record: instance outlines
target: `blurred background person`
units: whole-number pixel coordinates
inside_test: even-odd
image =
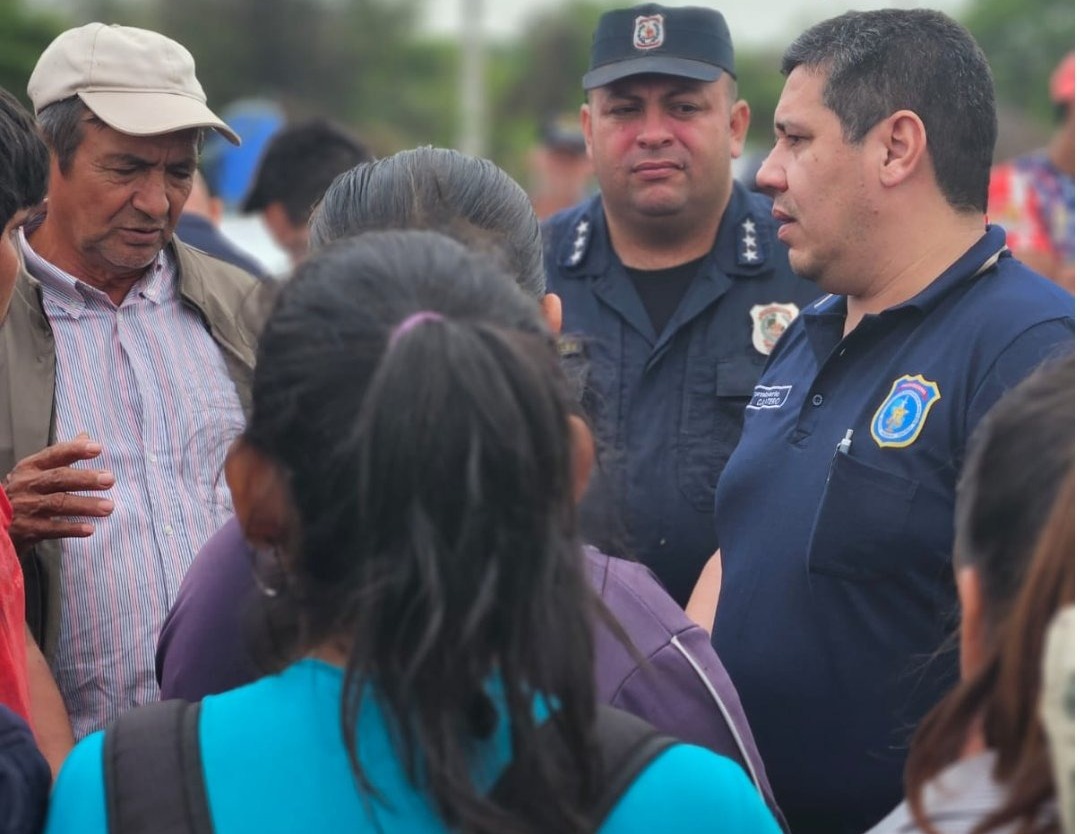
[[[295,266],[308,252],[308,221],[315,206],[336,176],[360,163],[369,161],[374,157],[365,145],[343,129],[327,120],[318,118],[286,126],[273,136],[260,160],[254,179],[241,207],[243,213],[259,212],[271,236],[288,255]]]
[[[585,140],[577,116],[564,114],[546,120],[540,129],[540,142],[528,153],[528,191],[536,214],[542,220],[585,199],[593,183],[593,168],[587,154]]]
[[[207,181],[200,171],[196,171],[193,177],[192,186],[175,231],[177,237],[195,248],[241,268],[257,278],[265,281],[271,277],[255,258],[242,250],[222,233],[220,226],[224,211],[223,201],[212,193]]]
[[[1074,291],[1075,253],[1075,55],[1070,52],[1057,67],[1050,79],[1050,95],[1054,106],[1056,127],[1046,148],[995,166],[992,171],[989,192],[988,218],[1006,229],[1006,242],[1016,257],[1070,291]]]

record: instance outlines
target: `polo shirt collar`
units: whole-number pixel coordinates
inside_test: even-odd
[[[892,310],[908,308],[916,309],[925,314],[929,312],[954,290],[963,284],[978,279],[987,271],[993,267],[1006,250],[1004,230],[998,226],[988,226],[983,236],[956,261],[928,286],[919,293],[906,301],[894,306]]]
[[[911,298],[883,311],[881,315],[905,309],[915,309],[925,314],[934,308],[958,286],[978,278],[995,265],[999,257],[1006,255],[1005,232],[1000,227],[991,225],[977,242],[928,286]],[[802,316],[820,318],[846,314],[846,296],[830,294],[809,305],[801,312]]]

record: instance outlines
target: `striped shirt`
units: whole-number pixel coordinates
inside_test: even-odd
[[[47,263],[20,237],[27,270],[41,282],[44,308],[56,345],[55,439],[68,441],[84,430],[104,447],[99,458],[74,465],[112,471],[116,484],[106,493],[93,493],[113,500],[115,509],[108,519],[87,519],[97,527],[92,537],[61,540],[62,570],[59,644],[51,665],[70,714],[76,739],[102,727],[129,708],[159,699],[153,663],[158,633],[186,571],[200,547],[233,513],[222,470],[227,445],[244,425],[237,395],[219,350],[199,316],[180,298],[177,265],[168,249],[162,252],[117,307],[106,294]]]

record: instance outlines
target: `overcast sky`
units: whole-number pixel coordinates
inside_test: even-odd
[[[725,0],[693,0],[685,3],[674,2],[670,5],[698,5],[716,8],[723,12],[732,31],[736,47],[743,43],[784,45],[810,24],[850,9],[899,8],[936,8],[956,16],[968,0]],[[483,10],[482,21],[485,31],[496,37],[518,35],[531,15],[548,8],[558,7],[560,0],[424,0],[425,7],[424,22],[426,29],[442,33],[453,33],[461,30],[462,7],[470,3],[481,5]],[[624,5],[635,5],[632,0]]]

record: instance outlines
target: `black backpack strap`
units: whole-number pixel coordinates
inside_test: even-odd
[[[190,704],[181,700],[170,700],[145,706],[123,715],[107,729],[104,742],[104,771],[107,814],[110,834],[213,834],[207,801],[198,734],[200,703]]]
[[[592,831],[599,829],[623,794],[645,768],[661,753],[679,741],[663,734],[638,717],[605,704],[597,707],[596,729],[601,759],[601,778],[599,794],[585,811]],[[527,816],[533,795],[533,769],[516,760],[507,766],[489,796],[503,808]],[[567,759],[569,755],[553,723],[549,720],[539,730],[541,745],[555,748],[556,755]]]

